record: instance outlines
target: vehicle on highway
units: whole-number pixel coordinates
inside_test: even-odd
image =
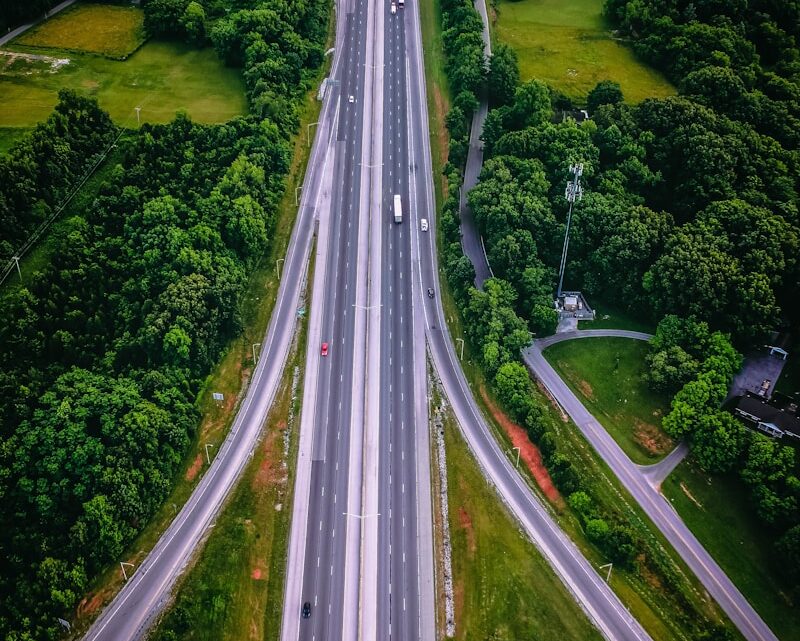
[[[429,298],[434,298],[434,289],[432,288],[427,288],[427,294]]]
[[[398,0],[398,4],[400,8],[404,8],[404,0]]]
[[[400,194],[394,194],[394,223],[402,223],[402,202]]]
[[[321,355],[323,356],[327,356],[328,354],[328,347],[329,347],[327,342],[323,342],[321,346]]]
[[[311,614],[311,606],[310,602],[306,602],[303,604],[302,611],[302,618],[306,619],[310,618]]]
[[[397,6],[395,2],[391,2],[391,4],[390,8],[391,14],[396,14]]]
[[[428,230],[428,223],[427,219],[423,218],[421,219],[420,220],[420,228],[422,232],[427,232]]]
[[[348,99],[349,104],[350,103],[354,103],[354,96],[352,95],[350,95]]]

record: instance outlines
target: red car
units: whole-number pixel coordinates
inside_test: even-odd
[[[323,342],[321,346],[321,355],[324,357],[328,355],[328,344],[327,342]]]

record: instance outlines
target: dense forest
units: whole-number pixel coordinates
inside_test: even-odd
[[[54,6],[58,4],[60,0],[0,0],[0,35],[3,35],[9,31],[19,26],[42,16]]]
[[[563,95],[535,80],[521,84],[514,50],[500,43],[489,61],[475,60],[481,21],[468,0],[442,1],[443,44],[454,105],[446,118],[450,139],[449,161],[444,170],[449,187],[440,217],[445,246],[442,262],[465,323],[465,331],[498,398],[539,446],[553,478],[581,520],[588,535],[613,562],[635,568],[644,542],[593,500],[591,486],[556,448],[546,413],[532,395],[526,369],[519,363],[519,349],[529,341],[528,331],[542,336],[555,331],[554,294],[568,204],[563,195],[571,163],[584,163],[584,197],[574,208],[565,286],[585,291],[591,300],[620,307],[659,324],[649,358],[651,386],[676,395],[663,427],[674,437],[687,439],[700,466],[711,473],[737,472],[751,492],[753,506],[777,546],[780,572],[800,591],[800,491],[795,450],[748,431],[720,406],[742,359],[738,351],[764,340],[772,330],[800,327],[800,220],[798,216],[800,57],[796,41],[800,20],[796,3],[779,1],[719,3],[608,0],[605,13],[631,41],[638,54],[664,71],[680,89],[680,96],[627,104],[617,83],[601,81],[585,98],[591,120],[579,124],[559,113],[574,106]],[[480,97],[488,96],[490,109],[483,132],[484,164],[478,185],[467,195],[495,276],[479,291],[473,287],[474,272],[460,245],[457,195],[468,145],[470,118]],[[670,584],[668,567],[657,567]]]
[[[167,496],[197,424],[196,393],[231,337],[240,329],[239,302],[249,273],[267,250],[291,157],[291,138],[298,125],[297,108],[320,64],[329,20],[329,3],[323,0],[289,4],[276,1],[209,4],[154,0],[143,7],[152,30],[160,19],[183,25],[191,4],[203,8],[203,31],[227,63],[243,68],[252,114],[221,125],[201,126],[180,115],[170,125],[146,126],[124,138],[123,159],[84,214],[66,221],[66,229],[56,240],[51,262],[28,287],[12,291],[0,300],[0,502],[0,636],[8,641],[57,638],[60,630],[56,617],[69,617],[93,578],[104,565],[116,560]],[[32,179],[2,185],[5,200],[25,204],[15,210],[21,225],[30,230],[41,219],[41,210],[75,174],[69,163],[98,140],[104,140],[114,128],[93,100],[65,91],[53,116],[11,152],[6,171],[18,162]],[[183,28],[170,36],[198,41],[198,30]],[[66,161],[48,169],[48,149],[59,152]],[[44,172],[57,170],[51,182]]]

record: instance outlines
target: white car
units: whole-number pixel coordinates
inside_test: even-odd
[[[427,232],[428,230],[428,223],[427,219],[423,218],[421,219],[420,220],[420,228],[422,232]]]
[[[354,103],[354,96],[352,95],[350,95],[348,99],[349,104],[350,103]]]
[[[396,14],[397,8],[397,6],[395,2],[391,2],[390,9],[391,14]]]

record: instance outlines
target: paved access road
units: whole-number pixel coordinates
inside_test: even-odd
[[[641,468],[632,463],[613,439],[586,409],[542,355],[542,350],[553,343],[573,338],[610,337],[645,338],[649,335],[621,330],[587,330],[556,335],[535,341],[532,346],[523,350],[524,359],[530,369],[552,394],[629,492],[663,534],[748,641],[776,641],[776,637],[684,523],[669,503],[643,474]]]

